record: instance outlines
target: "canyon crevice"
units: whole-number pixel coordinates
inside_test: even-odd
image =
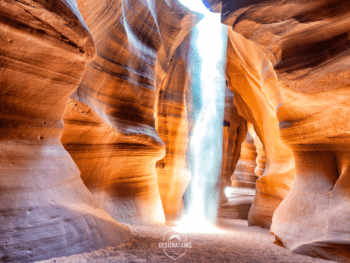
[[[191,179],[187,154],[193,123],[191,116],[196,96],[189,87],[196,82],[190,64],[197,61],[191,55],[191,39],[195,36],[193,28],[204,16],[189,10],[174,0],[120,0],[110,1],[88,0],[5,0],[0,3],[0,201],[0,262],[29,262],[88,252],[125,243],[132,238],[130,230],[122,224],[164,224],[181,218],[184,212],[183,198]],[[345,1],[331,0],[256,0],[246,1],[206,0],[207,8],[221,14],[221,22],[227,26],[226,83],[224,117],[222,121],[223,144],[220,177],[217,182],[221,205],[227,202],[225,187],[256,189],[247,219],[249,225],[269,228],[277,243],[296,253],[343,262],[350,262],[349,149],[350,141],[349,106],[350,4]]]

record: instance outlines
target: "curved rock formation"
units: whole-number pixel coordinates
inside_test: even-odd
[[[110,2],[98,1],[78,1],[79,8],[96,43],[97,55],[96,59],[88,65],[77,92],[73,94],[72,108],[67,109],[65,120],[67,124],[62,141],[81,171],[84,182],[106,211],[116,220],[133,223],[163,223],[165,219],[161,201],[170,214],[174,206],[177,211],[177,203],[181,199],[181,195],[169,193],[169,185],[161,179],[165,176],[171,187],[176,188],[182,183],[182,172],[168,171],[164,174],[160,172],[158,181],[155,162],[164,156],[164,144],[157,132],[156,127],[157,107],[160,115],[164,115],[162,103],[166,103],[166,93],[172,93],[171,89],[166,89],[175,56],[176,51],[192,27],[197,18],[183,9],[175,3],[161,0],[152,2],[123,0]],[[163,121],[161,116],[158,121],[158,131],[164,131]],[[158,171],[161,171],[162,165],[158,163]],[[158,192],[162,193],[162,201]],[[164,133],[160,132],[165,140]],[[173,147],[168,145],[168,150]]]
[[[200,17],[183,8],[174,0],[146,0],[84,1],[5,0],[0,2],[0,94],[0,262],[33,261],[88,251],[108,246],[114,246],[130,238],[130,231],[113,220],[134,223],[164,223],[164,211],[169,218],[176,218],[182,211],[182,195],[190,178],[186,162],[188,130],[192,127],[187,114],[191,108],[187,86],[191,81],[186,60],[189,46],[186,37]],[[249,0],[245,1],[207,0],[213,11],[222,13],[223,22],[233,27],[228,30],[227,76],[228,86],[235,96],[227,92],[224,125],[224,140],[221,190],[226,186],[236,164],[247,128],[246,122],[252,123],[256,132],[254,139],[258,153],[256,174],[260,176],[256,183],[256,194],[249,216],[249,224],[270,227],[279,242],[294,252],[346,262],[350,261],[349,150],[349,92],[350,2],[335,0]],[[297,174],[292,186],[294,171],[294,153]],[[263,168],[264,151],[267,165]]]
[[[0,85],[0,201],[0,262],[25,262],[91,251],[96,249],[119,244],[128,240],[130,236],[130,231],[116,222],[102,209],[82,182],[78,168],[63,147],[60,140],[63,129],[63,113],[69,97],[78,85],[87,65],[95,55],[94,43],[85,25],[73,0],[61,1],[22,1],[6,0],[0,2],[0,54],[1,58]]]
[[[275,210],[287,194],[291,186],[295,174],[294,159],[291,150],[282,144],[279,135],[278,123],[275,110],[281,101],[279,89],[277,85],[276,76],[269,60],[263,51],[249,40],[229,29],[228,33],[229,39],[228,43],[227,70],[228,86],[235,95],[235,105],[237,106],[239,114],[244,117],[247,121],[252,123],[257,134],[263,143],[266,155],[266,167],[264,173],[256,182],[256,195],[250,211],[248,220],[250,225],[257,225],[269,228],[271,224],[273,214]]]
[[[166,153],[164,158],[157,162],[157,166],[158,185],[165,215],[168,220],[172,220],[179,219],[183,211],[184,206],[182,197],[190,180],[191,173],[187,168],[187,154],[189,138],[189,120],[187,114],[187,103],[189,77],[187,60],[189,45],[189,36],[182,44],[181,44],[171,60],[165,79],[161,83],[158,95],[156,125],[157,131],[159,135],[165,143]]]
[[[164,217],[158,193],[157,180],[155,173],[155,164],[157,160],[163,157],[164,153],[157,147],[144,145],[144,146],[133,143],[132,136],[118,136],[114,130],[108,125],[103,122],[89,107],[75,99],[70,99],[66,109],[66,113],[64,117],[65,124],[65,128],[62,139],[65,148],[70,154],[81,171],[81,176],[85,184],[102,206],[113,218],[119,222],[138,223],[148,223],[161,222]]]
[[[232,92],[226,86],[225,93],[225,107],[224,111],[223,132],[223,154],[222,161],[221,180],[220,203],[224,203],[228,201],[227,197],[224,194],[224,189],[227,187],[232,186],[232,179],[231,177],[236,168],[239,159],[241,155],[241,146],[246,136],[247,130],[247,124],[244,118],[239,115],[236,107],[234,103],[234,96]]]
[[[255,188],[255,182],[258,178],[255,172],[257,165],[256,161],[257,157],[257,153],[253,138],[251,134],[248,132],[241,146],[241,152],[240,159],[238,160],[236,168],[233,173],[231,177],[232,182],[232,186],[237,187],[251,188]]]
[[[265,152],[264,147],[260,139],[257,135],[253,129],[253,127],[251,127],[250,132],[253,134],[254,144],[256,148],[257,153],[256,162],[256,166],[254,172],[256,176],[261,177],[263,174],[265,170],[266,164],[266,156]]]
[[[259,45],[269,57],[278,76],[279,86],[283,92],[283,103],[278,107],[277,114],[282,140],[292,148],[296,162],[296,177],[290,192],[275,212],[271,230],[285,246],[295,252],[313,256],[347,262],[350,260],[350,210],[348,194],[349,190],[348,178],[349,156],[348,152],[349,138],[349,107],[347,102],[350,94],[349,85],[349,37],[350,5],[349,1],[323,0],[310,1],[291,0],[287,1],[258,1],[263,3],[236,10],[227,11],[227,23],[233,25],[234,29]]]
[[[236,168],[231,178],[232,180],[232,185],[238,187],[242,187],[255,188],[255,183],[258,178],[262,176],[265,170],[266,162],[266,157],[264,147],[261,141],[257,135],[252,124],[248,123],[247,125],[248,129],[247,135],[241,147],[241,155]]]

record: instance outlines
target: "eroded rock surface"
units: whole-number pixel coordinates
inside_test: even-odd
[[[133,223],[165,223],[163,207],[168,214],[176,214],[182,196],[176,189],[181,188],[180,193],[187,186],[183,177],[187,176],[184,167],[183,150],[180,145],[187,141],[176,143],[183,139],[173,141],[166,137],[178,132],[180,137],[186,136],[186,122],[182,128],[183,98],[180,85],[175,89],[174,79],[169,81],[170,76],[178,74],[177,70],[182,70],[176,55],[176,51],[198,18],[180,7],[175,1],[171,2],[161,0],[152,2],[123,0],[110,2],[96,1],[78,1],[79,8],[96,43],[97,55],[96,59],[88,65],[79,87],[72,97],[77,100],[77,107],[86,107],[90,114],[77,110],[72,101],[72,107],[67,110],[65,120],[67,124],[62,141],[81,171],[83,181],[105,209],[117,220]],[[158,163],[159,180],[157,179],[156,162],[164,157],[165,149],[163,139],[167,142],[167,156],[163,163]],[[168,99],[180,104],[172,108],[164,106],[171,103]],[[180,98],[173,98],[176,92],[180,94]],[[156,117],[159,132],[159,136],[156,129]],[[173,151],[177,158],[173,159],[171,155]],[[179,146],[179,151],[173,148]]]
[[[186,62],[188,47],[186,39],[192,27],[200,18],[179,6],[176,1],[159,0],[73,1],[5,0],[0,3],[0,54],[1,58],[0,135],[0,261],[31,261],[90,251],[99,248],[117,245],[130,237],[130,232],[113,219],[131,223],[164,223],[164,212],[174,219],[182,212],[182,196],[190,177],[186,167],[186,148],[190,126],[187,86],[190,79]],[[246,130],[246,121],[251,122],[256,132],[253,136],[258,153],[256,173],[259,177],[256,183],[256,194],[249,216],[249,224],[269,227],[283,245],[297,253],[348,262],[350,258],[349,161],[349,60],[350,2],[334,0],[277,0],[225,1],[209,0],[212,10],[223,13],[223,22],[233,28],[228,30],[227,79],[235,100],[227,91],[224,125],[224,154],[221,181],[223,189],[237,161]],[[292,187],[294,175],[294,157],[297,173]]]
[[[184,206],[182,197],[191,178],[191,173],[188,167],[187,156],[189,137],[189,131],[191,123],[188,117],[188,102],[190,79],[190,75],[188,71],[188,57],[190,34],[179,47],[175,53],[168,68],[167,72],[162,72],[163,76],[157,75],[164,78],[159,83],[159,87],[156,122],[157,132],[164,142],[166,151],[164,158],[156,163],[157,171],[158,185],[165,215],[167,219],[172,220],[179,219],[183,213]]]
[[[256,160],[257,156],[257,152],[252,135],[248,132],[242,144],[241,149],[241,154],[239,159],[235,170],[231,178],[232,182],[232,186],[238,187],[255,188],[255,182],[258,178],[256,174],[255,175],[255,170],[257,166]]]
[[[282,100],[276,77],[271,63],[263,51],[253,43],[242,36],[229,29],[228,34],[227,69],[228,86],[235,95],[235,104],[238,109],[238,113],[242,116],[249,122],[253,124],[254,128],[262,143],[266,154],[266,166],[263,174],[256,182],[256,195],[253,204],[249,213],[249,225],[257,225],[269,228],[272,221],[272,216],[275,210],[287,194],[290,189],[295,173],[295,167],[292,151],[283,144],[280,139],[278,122],[275,110]]]
[[[278,84],[283,94],[283,104],[279,105],[277,113],[282,141],[292,148],[296,163],[296,177],[290,192],[275,212],[271,230],[285,246],[295,252],[328,259],[333,259],[346,262],[350,261],[349,206],[348,164],[349,126],[349,107],[347,102],[350,94],[349,85],[349,35],[350,3],[346,1],[308,1],[290,0],[288,1],[257,1],[262,3],[240,9],[228,11],[226,23],[234,26],[234,30],[259,45],[266,53],[273,65],[279,80]]]
[[[132,136],[119,135],[110,126],[105,123],[88,107],[75,99],[70,99],[66,109],[65,118],[65,128],[62,139],[66,150],[68,151],[81,171],[81,177],[86,185],[101,205],[113,218],[119,222],[140,223],[140,222],[147,223],[162,222],[163,212],[159,198],[155,170],[155,164],[157,160],[163,157],[164,153],[157,147],[135,144],[132,140]]]
[[[0,262],[25,262],[78,253],[86,252],[127,241],[130,237],[130,230],[116,222],[102,209],[82,182],[78,168],[60,142],[63,129],[63,113],[67,102],[71,94],[77,87],[87,65],[95,55],[94,43],[81,17],[74,1],[20,1],[6,0],[0,2],[0,87],[0,252]]]
[[[224,193],[224,188],[232,186],[232,179],[231,177],[237,166],[238,161],[241,155],[241,146],[243,142],[247,132],[247,124],[245,119],[239,115],[236,107],[234,104],[234,96],[232,92],[226,86],[225,91],[225,107],[224,111],[223,132],[223,152],[221,173],[220,180],[221,180],[220,203],[224,203],[228,201],[228,200]]]

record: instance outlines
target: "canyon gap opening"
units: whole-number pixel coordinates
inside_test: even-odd
[[[191,48],[188,62],[192,77],[192,82],[189,88],[191,96],[190,103],[191,105],[189,115],[192,124],[194,124],[190,132],[190,137],[188,153],[188,164],[192,175],[190,184],[186,192],[185,204],[186,210],[184,215],[178,223],[175,229],[180,232],[204,233],[220,231],[214,225],[217,213],[220,190],[217,183],[221,172],[222,154],[223,132],[222,126],[225,101],[225,62],[227,46],[227,27],[220,22],[221,14],[212,13],[206,9],[202,1],[197,1],[191,1],[191,4],[180,2],[193,11],[203,14],[203,18],[193,29],[191,40]]]

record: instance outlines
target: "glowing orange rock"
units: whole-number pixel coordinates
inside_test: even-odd
[[[65,148],[70,154],[81,171],[81,177],[86,185],[100,204],[113,218],[119,222],[138,223],[162,223],[164,218],[161,201],[159,197],[155,167],[156,161],[165,155],[161,147],[149,145],[141,145],[133,141],[134,136],[126,136],[118,133],[108,125],[103,122],[91,109],[84,104],[72,98],[68,103],[64,118],[65,124],[65,128],[62,139]]]
[[[151,5],[144,1],[124,1],[107,2],[101,1],[78,1],[79,8],[96,43],[97,58],[89,64],[77,91],[73,96],[76,101],[72,101],[70,108],[66,112],[65,121],[67,125],[62,141],[81,171],[84,182],[106,211],[116,220],[133,223],[164,223],[165,219],[162,204],[166,208],[175,204],[182,194],[172,197],[168,187],[162,183],[162,173],[157,179],[156,162],[164,156],[164,144],[156,131],[157,106],[161,113],[163,99],[159,91],[171,73],[171,61],[177,48],[191,29],[195,16],[187,13],[174,3],[160,0]],[[170,171],[168,179],[171,187],[177,187],[177,183],[184,183]],[[160,120],[159,130],[164,129]],[[87,109],[79,112],[79,107]],[[165,19],[165,10],[169,13]],[[170,176],[176,177],[174,182]]]
[[[274,211],[287,194],[291,186],[295,174],[294,159],[291,150],[281,143],[280,139],[278,122],[275,109],[281,101],[280,91],[277,85],[276,76],[269,60],[262,50],[245,38],[229,29],[228,33],[229,39],[228,44],[227,67],[228,85],[235,95],[235,104],[240,115],[253,124],[256,132],[264,146],[266,157],[266,167],[264,173],[256,182],[256,195],[250,211],[248,220],[250,225],[258,225],[264,227],[270,227]]]
[[[1,57],[0,84],[0,201],[0,262],[25,262],[91,251],[108,246],[115,246],[130,239],[130,230],[116,222],[102,209],[82,182],[78,168],[63,147],[60,140],[63,129],[63,112],[70,95],[76,88],[87,65],[95,55],[94,43],[73,1],[18,1],[9,0],[0,2],[0,53]]]
[[[238,115],[236,106],[234,104],[234,97],[232,92],[226,87],[225,94],[225,108],[223,126],[223,155],[222,160],[221,183],[221,191],[220,202],[224,203],[228,201],[227,197],[224,194],[224,189],[229,186],[232,186],[232,179],[231,177],[237,166],[241,154],[241,145],[243,142],[247,132],[247,125],[245,119]]]
[[[257,165],[256,163],[257,153],[256,149],[252,135],[248,132],[242,144],[241,149],[241,154],[239,159],[235,170],[231,178],[232,182],[232,186],[236,187],[240,187],[255,188],[255,182],[258,178],[255,172]]]
[[[156,119],[157,131],[159,135],[165,143],[166,153],[164,158],[157,163],[157,172],[159,189],[165,215],[167,219],[179,219],[184,209],[183,201],[182,197],[188,185],[191,176],[191,172],[187,168],[187,153],[189,137],[189,122],[187,114],[186,97],[188,94],[188,85],[189,77],[186,59],[188,47],[188,40],[183,42],[174,56],[168,70],[165,80],[161,82],[160,89],[158,95],[157,115]]]
[[[349,168],[349,110],[348,99],[350,94],[349,87],[349,57],[350,3],[346,1],[319,1],[266,1],[262,4],[253,5],[246,9],[237,10],[228,15],[227,23],[233,25],[235,30],[256,43],[265,51],[272,63],[279,80],[278,84],[282,92],[283,102],[277,109],[281,138],[293,151],[296,164],[296,177],[290,192],[275,212],[271,230],[285,247],[297,253],[345,262],[350,260],[350,249]]]
[[[263,174],[265,170],[266,164],[266,156],[265,152],[264,147],[261,141],[255,132],[250,129],[251,133],[253,134],[254,144],[256,148],[257,153],[256,162],[256,166],[254,172],[258,177],[261,177]]]

